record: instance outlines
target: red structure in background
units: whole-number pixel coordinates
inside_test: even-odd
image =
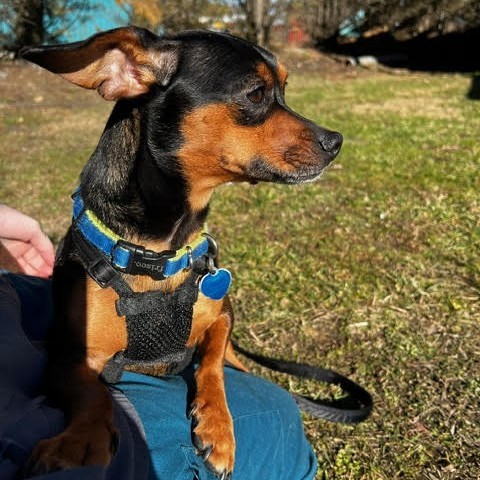
[[[302,27],[300,23],[297,19],[292,19],[287,27],[287,34],[286,43],[289,45],[303,45],[309,41],[310,39],[309,35],[305,31]]]
[[[277,24],[273,26],[271,41],[274,43],[290,46],[303,46],[308,43],[311,39],[302,26],[300,21],[296,18],[290,18],[287,24]]]

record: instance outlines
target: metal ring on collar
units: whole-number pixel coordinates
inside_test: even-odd
[[[187,270],[189,270],[193,268],[194,261],[193,256],[193,251],[192,249],[188,244],[185,248],[187,252],[187,260],[188,262],[186,267],[184,268]]]
[[[213,237],[213,236],[206,232],[203,232],[202,235],[203,236],[208,240],[209,244],[209,254],[212,258],[216,258],[218,254],[218,245],[216,241]]]

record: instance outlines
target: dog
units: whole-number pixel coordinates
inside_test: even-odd
[[[338,154],[343,140],[341,134],[318,126],[291,110],[285,103],[286,69],[266,50],[230,34],[191,30],[169,37],[159,37],[142,28],[126,27],[100,33],[82,42],[64,45],[27,47],[21,56],[81,87],[96,90],[104,99],[116,102],[95,151],[81,173],[79,190],[74,193],[74,216],[57,258],[53,280],[55,319],[49,346],[50,365],[48,374],[50,395],[66,412],[69,422],[65,430],[54,438],[42,440],[33,451],[27,469],[33,474],[89,464],[108,465],[114,455],[117,438],[109,392],[100,377],[116,379],[123,368],[156,376],[181,369],[194,351],[199,364],[195,374],[196,392],[191,407],[193,443],[211,471],[223,479],[230,478],[234,466],[235,440],[224,389],[223,368],[225,361],[244,371],[244,365],[235,357],[229,338],[234,318],[227,293],[230,280],[228,271],[218,267],[216,242],[204,229],[212,194],[216,186],[228,182],[301,184],[318,178]],[[157,335],[157,343],[169,337],[154,354],[145,345],[145,335]],[[151,325],[160,317],[167,330],[157,334]]]

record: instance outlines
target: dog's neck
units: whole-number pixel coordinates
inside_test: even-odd
[[[158,239],[168,243],[171,248],[178,249],[196,232],[200,231],[205,222],[208,211],[208,203],[196,212],[191,210],[187,201],[187,185],[179,170],[177,159],[173,153],[165,152],[151,152],[147,136],[149,133],[137,108],[130,102],[118,102],[114,108],[96,149],[81,175],[81,184],[85,205],[107,226],[122,237],[148,240]]]

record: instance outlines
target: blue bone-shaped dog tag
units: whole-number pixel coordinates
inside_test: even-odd
[[[231,284],[232,276],[229,270],[222,268],[219,269],[216,269],[206,274],[200,279],[199,286],[200,292],[207,297],[214,300],[221,300],[227,293]]]

